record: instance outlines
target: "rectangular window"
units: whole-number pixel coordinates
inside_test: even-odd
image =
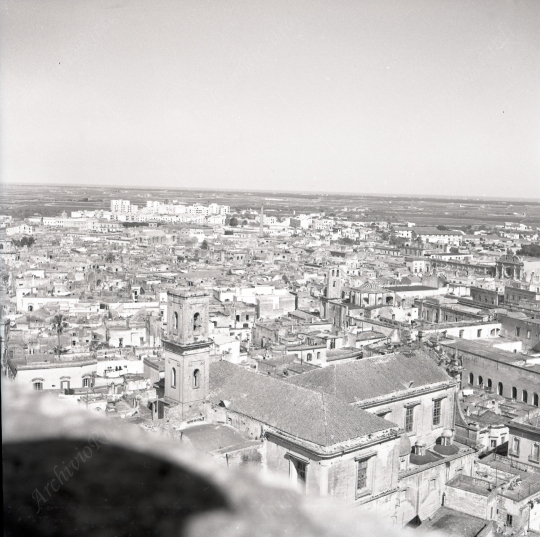
[[[294,468],[293,474],[293,479],[295,479],[297,485],[301,490],[305,490],[306,486],[307,476],[307,462],[301,461],[292,457],[290,460]]]
[[[516,337],[519,337],[520,335],[520,327],[516,327]]]
[[[493,438],[490,442],[490,446],[492,449],[496,448],[497,444],[497,441],[494,439]]]
[[[90,379],[88,378],[84,378],[83,381],[83,387],[89,387],[90,385]]]
[[[438,399],[433,401],[433,425],[436,426],[440,425],[441,421],[441,416],[442,400]]]
[[[357,492],[362,491],[367,488],[368,470],[368,461],[366,458],[365,460],[357,461]]]
[[[506,517],[506,525],[511,527],[513,524],[513,516],[511,514],[507,514]]]
[[[297,474],[298,480],[304,483],[305,484],[306,483],[307,473],[307,466],[304,462],[298,461],[297,466]]]
[[[519,439],[514,437],[512,444],[512,450],[513,454],[518,455],[519,455],[520,443]]]
[[[413,431],[414,421],[414,407],[407,407],[405,413],[405,432],[411,432]]]
[[[41,382],[35,382],[34,385],[33,384],[35,390],[39,391],[43,390],[43,383]]]
[[[537,462],[539,462],[540,460],[540,444],[533,444],[532,449],[531,460]]]

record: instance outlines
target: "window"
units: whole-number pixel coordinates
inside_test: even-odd
[[[492,387],[492,379],[488,379],[487,382],[487,386],[490,390]]]
[[[238,321],[240,321],[240,316],[238,313],[236,316],[236,321],[240,322]]]
[[[176,331],[178,328],[178,313],[176,312],[174,312],[173,317],[173,326]]]
[[[512,443],[512,451],[514,455],[519,455],[520,445],[520,441],[518,438],[514,437]]]
[[[533,444],[532,449],[530,460],[535,462],[539,462],[540,458],[540,444]]]
[[[171,371],[171,386],[172,388],[176,388],[177,378],[177,373],[175,368],[172,368]]]
[[[479,339],[482,335],[482,329],[478,329],[477,332],[477,336]]]
[[[503,390],[504,390],[502,382],[499,382],[497,388],[497,394],[501,396],[503,395]]]
[[[414,421],[414,407],[406,407],[405,414],[405,432],[411,432],[413,431]]]
[[[312,361],[312,353],[308,353],[307,356],[307,361]]]
[[[305,485],[307,476],[307,467],[306,463],[299,461],[297,463],[297,479]]]
[[[531,339],[531,331],[529,330],[527,330],[527,339]]]
[[[249,321],[249,315],[246,315],[245,317],[246,321]]]
[[[478,385],[482,387],[483,385],[483,378],[484,377],[480,376],[478,378]]]
[[[122,347],[123,347],[123,338],[119,338],[119,345],[117,346]]]
[[[305,490],[306,486],[307,476],[307,461],[302,461],[293,457],[290,458],[291,468],[291,476],[292,480],[296,482],[300,489]]]
[[[506,517],[506,525],[511,527],[513,524],[513,516],[511,514],[507,514]]]
[[[436,426],[440,425],[441,421],[441,416],[442,400],[438,399],[433,401],[433,425]]]
[[[193,319],[193,330],[196,331],[201,327],[200,315],[198,312],[194,314]]]
[[[474,384],[474,377],[473,373],[469,373],[469,384],[472,385]]]
[[[490,439],[490,445],[491,449],[492,449],[496,448],[497,444],[497,443],[496,439],[492,439],[491,441]]]
[[[536,393],[533,394],[532,404],[537,407],[539,406],[539,395]]]
[[[41,391],[43,390],[43,383],[41,382],[34,382],[33,385],[34,390]]]
[[[512,387],[512,399],[517,399],[517,389],[516,387]]]
[[[90,387],[90,379],[88,378],[83,378],[82,380],[83,384],[83,387]]]
[[[357,492],[365,490],[367,488],[368,474],[368,459],[364,459],[366,460],[361,460],[357,461],[357,475],[356,488]]]
[[[464,330],[460,330],[459,333],[459,338],[463,338],[464,334]]]
[[[193,388],[196,389],[200,388],[200,371],[201,370],[198,369],[194,370],[192,378]]]
[[[522,402],[527,403],[528,399],[528,392],[525,390],[523,390],[522,393]]]

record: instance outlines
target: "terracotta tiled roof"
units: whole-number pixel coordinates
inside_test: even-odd
[[[348,405],[331,395],[320,391],[310,390],[276,378],[256,373],[222,360],[211,365],[210,372],[210,401],[217,404],[221,401],[228,401],[228,408],[300,439],[322,446],[330,446],[337,443],[396,427],[395,425],[364,410]]]
[[[290,378],[289,383],[330,394],[347,403],[361,402],[388,395],[409,390],[413,390],[427,385],[450,381],[451,379],[442,368],[438,366],[428,355],[421,351],[415,351],[407,355],[403,354],[392,354],[381,356],[375,356],[352,362],[334,365]]]

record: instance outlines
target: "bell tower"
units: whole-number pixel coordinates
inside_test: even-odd
[[[327,278],[327,284],[326,297],[329,299],[341,299],[341,281],[340,270],[340,266],[328,267]]]
[[[167,293],[168,302],[167,313],[167,326],[163,341],[165,365],[165,399],[180,405],[183,419],[188,419],[201,413],[203,403],[208,393],[209,385],[210,343],[208,336],[209,310],[209,301],[208,294],[200,290],[172,290]]]

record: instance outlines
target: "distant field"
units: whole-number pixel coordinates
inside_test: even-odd
[[[133,203],[144,207],[147,200],[168,201],[177,200],[182,203],[216,203],[230,205],[232,209],[238,211],[249,209],[259,211],[262,204],[266,212],[292,215],[294,211],[306,213],[324,211],[328,215],[346,215],[352,220],[373,220],[411,221],[419,225],[432,225],[443,224],[453,226],[478,225],[499,225],[505,222],[521,222],[535,226],[540,226],[540,202],[521,200],[517,201],[453,198],[415,198],[403,196],[392,197],[315,193],[252,192],[161,189],[135,189],[82,186],[54,186],[12,185],[2,185],[0,192],[1,212],[19,218],[27,217],[37,213],[43,216],[55,216],[64,211],[109,209],[111,199],[128,199]]]

